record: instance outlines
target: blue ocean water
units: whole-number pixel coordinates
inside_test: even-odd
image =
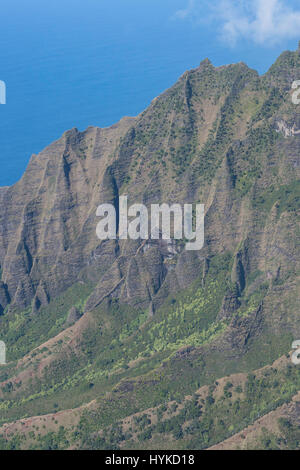
[[[174,83],[185,70],[195,67],[207,56],[215,65],[243,61],[263,73],[284,48],[296,49],[298,41],[292,41],[270,48],[264,48],[241,42],[232,49],[222,42],[209,22],[200,24],[174,19],[174,13],[188,4],[187,0],[52,0],[48,3],[37,0],[11,0],[0,6],[1,21],[0,36],[0,79],[7,83],[7,105],[0,105],[0,186],[13,184],[21,177],[32,153],[37,153],[67,130],[73,127],[83,130],[90,125],[105,126],[111,125],[125,115],[137,115],[159,94]]]

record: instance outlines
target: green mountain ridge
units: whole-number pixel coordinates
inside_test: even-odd
[[[300,153],[300,107],[292,102],[292,82],[300,78],[300,52],[284,52],[266,74],[261,76],[242,63],[216,68],[206,59],[198,68],[185,72],[174,86],[153,100],[149,108],[135,118],[125,118],[110,128],[102,129],[91,127],[82,133],[73,128],[38,155],[33,155],[21,180],[12,187],[0,188],[0,306],[1,340],[6,342],[8,365],[0,367],[0,448],[208,448],[226,440],[268,413],[282,406],[295,435],[280,426],[279,448],[292,440],[299,444],[297,436],[297,413],[289,404],[299,390],[299,369],[288,359],[273,363],[289,354],[293,340],[299,339]],[[164,240],[98,240],[96,234],[96,209],[100,203],[117,203],[119,196],[128,194],[129,203],[205,203],[205,246],[198,252],[185,251],[184,243],[176,242],[172,251]],[[221,388],[216,383],[239,374],[243,377],[237,385],[243,391],[233,393],[234,385]],[[258,446],[275,445],[276,436],[266,437],[258,426]]]

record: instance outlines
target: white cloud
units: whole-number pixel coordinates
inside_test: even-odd
[[[184,9],[177,10],[173,18],[184,19],[194,15],[196,10],[196,5],[195,0],[189,0],[187,7]]]
[[[185,10],[181,10],[176,13],[177,18],[185,19],[191,17],[197,20],[199,19],[199,9],[201,6],[202,16],[206,16],[212,19],[211,15],[213,12],[213,22],[217,24],[217,28],[223,39],[233,44],[238,40],[242,38],[247,39],[259,44],[270,44],[277,43],[285,39],[300,38],[300,9],[293,8],[294,1],[272,0],[212,0],[208,2],[200,0],[190,2]]]
[[[300,33],[300,11],[294,10],[281,0],[256,0],[240,2],[241,6],[235,6],[236,2],[230,1],[225,1],[222,5],[222,9],[220,12],[224,19],[223,30],[223,36],[233,42],[237,41],[241,37],[247,38],[261,44],[268,42],[275,43],[285,39],[289,39],[299,37]]]

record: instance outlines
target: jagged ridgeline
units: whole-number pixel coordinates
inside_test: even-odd
[[[175,85],[157,98],[137,118],[125,118],[112,127],[103,129],[91,127],[84,132],[72,129],[38,155],[33,155],[21,180],[13,186],[0,188],[0,257],[1,271],[0,294],[0,339],[5,342],[7,364],[0,366],[0,447],[5,448],[206,448],[224,441],[252,424],[257,432],[248,446],[297,446],[297,395],[300,383],[299,370],[287,356],[293,340],[300,339],[299,304],[300,281],[299,230],[300,188],[300,106],[292,102],[292,83],[300,78],[300,52],[284,52],[263,77],[243,63],[216,68],[206,59],[195,69],[184,73]],[[102,203],[117,204],[121,195],[128,195],[128,203],[205,203],[205,244],[202,250],[193,253],[184,249],[185,241],[175,241],[172,248],[162,240],[98,240],[96,209]],[[263,432],[255,420],[269,412],[279,433]]]

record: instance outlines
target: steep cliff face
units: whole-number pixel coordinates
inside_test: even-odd
[[[224,250],[236,251],[239,244],[246,244],[251,252],[253,245],[259,243],[247,261],[247,270],[260,269],[266,273],[266,250],[273,251],[275,240],[271,240],[266,223],[263,234],[255,233],[254,219],[259,216],[260,209],[251,207],[261,193],[289,184],[299,176],[299,140],[296,133],[287,138],[286,128],[297,130],[300,124],[296,106],[291,104],[291,85],[299,69],[299,52],[285,53],[263,78],[243,64],[239,64],[215,69],[208,60],[202,62],[199,68],[185,73],[174,87],[153,101],[150,107],[136,119],[127,119],[109,129],[90,128],[81,134],[75,129],[65,133],[63,137],[38,155],[33,155],[26,172],[20,182],[10,188],[2,188],[0,261],[2,270],[2,308],[6,307],[9,299],[16,307],[25,308],[34,300],[35,305],[44,305],[79,279],[83,271],[101,285],[100,291],[94,293],[94,302],[107,293],[102,281],[102,274],[115,280],[116,285],[123,279],[122,298],[131,299],[131,293],[125,288],[127,276],[133,281],[138,278],[138,259],[152,257],[138,250],[139,244],[110,242],[100,244],[95,235],[96,209],[101,202],[117,202],[119,195],[129,194],[129,201],[148,204],[166,202],[203,202],[206,207],[206,248],[199,255],[199,264],[206,252],[215,254]],[[167,274],[163,268],[164,256],[158,256],[159,248],[151,247],[155,257],[149,261],[158,267],[151,272],[144,266],[155,286],[154,291],[148,292],[149,286],[142,287],[141,298],[151,300]],[[288,265],[284,250],[277,247],[278,257],[269,270],[275,276],[278,269]],[[274,238],[274,223],[283,234],[280,225],[290,223],[282,217],[279,221],[274,206],[272,215],[268,214],[269,224]],[[180,266],[181,280],[176,275],[176,289],[185,283],[184,264],[189,264],[188,255],[187,260]],[[237,253],[239,260],[234,269],[243,270],[242,253]],[[106,271],[120,258],[111,274]],[[144,280],[147,273],[140,273]]]
[[[100,383],[96,392],[92,386],[86,395],[91,398],[108,387],[100,382],[111,375],[109,363],[116,362],[115,370],[128,366],[131,378],[145,372],[149,366],[139,368],[138,363],[151,357],[153,370],[178,349],[191,346],[187,354],[188,360],[197,363],[204,354],[208,372],[214,367],[210,355],[222,353],[226,364],[210,376],[238,371],[239,365],[230,366],[230,361],[261,350],[260,337],[268,346],[271,336],[285,338],[280,349],[273,348],[268,361],[274,360],[286,350],[287,342],[299,335],[299,250],[300,106],[292,103],[292,81],[300,79],[300,51],[283,53],[267,74],[261,77],[243,63],[216,68],[206,59],[198,68],[185,73],[173,87],[154,100],[146,111],[136,118],[126,118],[108,129],[88,128],[85,132],[69,131],[38,155],[33,155],[22,179],[15,186],[0,189],[0,260],[2,275],[0,285],[1,323],[3,333],[11,347],[12,359],[22,361],[7,372],[12,384],[22,382],[20,392],[40,393],[42,381],[47,381],[44,368],[53,372],[52,387],[62,383],[60,368],[71,381],[64,388],[78,386],[78,368],[92,367],[93,371],[85,374]],[[164,241],[116,240],[100,242],[96,236],[96,207],[102,203],[117,203],[120,195],[128,195],[128,203],[205,203],[205,246],[200,252],[188,252],[179,241],[170,250]],[[28,377],[34,376],[35,364],[25,355],[46,341],[50,356],[39,364],[39,384],[28,386]],[[170,359],[169,376],[185,367],[180,356]],[[63,342],[62,350],[52,350],[56,333]],[[10,419],[22,415],[21,409],[5,415]],[[241,360],[241,368],[251,369],[251,362]],[[47,401],[40,405],[39,412],[47,412]],[[116,373],[115,384],[124,375]],[[67,314],[73,306],[76,316]],[[187,378],[191,386],[195,377]],[[60,406],[70,406],[67,400]],[[33,412],[29,404],[26,413]],[[77,363],[72,362],[75,353]]]
[[[129,117],[110,129],[89,128],[85,133],[79,133],[76,129],[66,132],[61,139],[51,145],[38,155],[33,155],[22,179],[12,187],[3,189],[1,193],[1,256],[2,280],[13,304],[20,308],[27,307],[34,298],[38,298],[41,304],[47,303],[51,297],[55,296],[74,283],[83,268],[93,263],[92,251],[97,245],[94,222],[95,208],[98,204],[99,187],[109,162],[110,153],[119,138],[126,132],[132,121]]]

